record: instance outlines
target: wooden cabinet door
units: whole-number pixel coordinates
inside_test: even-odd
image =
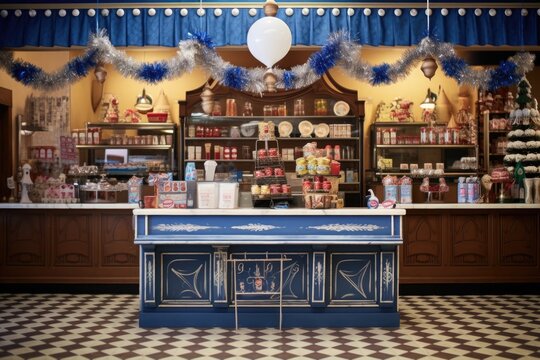
[[[46,247],[48,236],[48,232],[46,226],[46,216],[41,213],[31,212],[19,212],[13,211],[6,214],[6,218],[5,235],[4,233],[6,247],[5,254],[5,264],[13,266],[46,266]]]
[[[93,254],[92,219],[92,215],[80,214],[59,214],[53,217],[52,250],[52,256],[53,266],[92,266],[93,260],[92,252]]]
[[[404,219],[404,225],[403,229],[404,235],[403,253],[402,262],[403,266],[440,266],[442,262],[443,226],[443,215],[411,215],[407,214]]]
[[[101,227],[100,260],[101,266],[138,266],[138,248],[134,243],[134,231],[132,223],[133,218],[131,214],[117,214],[112,213],[108,214],[102,214],[100,218]]]

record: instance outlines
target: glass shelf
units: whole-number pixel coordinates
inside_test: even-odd
[[[142,149],[167,150],[171,149],[172,145],[76,145],[77,150],[78,149],[112,149],[116,148],[121,149]]]
[[[378,148],[431,148],[447,148],[451,149],[468,148],[474,148],[478,145],[452,145],[432,144],[417,144],[413,145],[375,145],[377,149]]]
[[[107,123],[103,122],[101,123],[87,123],[86,126],[90,128],[94,127],[116,129],[141,129],[139,130],[146,129],[156,130],[163,129],[174,129],[176,125],[175,123]]]
[[[298,137],[277,137],[276,140],[283,141],[299,141],[297,140],[306,141],[318,141],[325,140],[344,141],[359,140],[359,137]],[[188,141],[196,141],[219,140],[232,140],[236,141],[238,140],[245,141],[243,140],[250,141],[255,141],[259,139],[256,137],[186,137],[185,140]]]

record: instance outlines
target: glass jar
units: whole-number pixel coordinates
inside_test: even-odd
[[[239,138],[241,137],[240,128],[237,126],[231,126],[229,135],[230,135],[231,138]]]

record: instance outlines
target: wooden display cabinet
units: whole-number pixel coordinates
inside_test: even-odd
[[[307,142],[316,141],[319,148],[331,147],[340,149],[341,171],[349,170],[349,176],[339,185],[339,191],[345,192],[345,206],[361,206],[364,192],[363,177],[363,136],[364,102],[358,100],[357,92],[345,88],[336,83],[329,75],[325,76],[307,88],[272,93],[254,94],[241,92],[215,84],[212,87],[213,99],[221,108],[221,114],[208,115],[203,112],[201,94],[204,90],[203,86],[186,94],[186,101],[179,101],[181,120],[181,169],[185,169],[185,162],[195,162],[197,169],[203,169],[204,162],[209,159],[216,160],[220,164],[228,165],[240,171],[253,172],[254,160],[252,153],[255,148],[255,143],[258,138],[258,129],[249,134],[240,130],[242,125],[252,122],[272,121],[275,125],[275,134],[279,143],[286,172],[295,173],[295,159],[302,156],[302,148]],[[316,128],[330,128],[330,132],[323,136],[312,133],[309,138],[301,136],[298,124],[306,120]],[[237,159],[216,159],[214,152],[215,146],[229,148],[236,147]],[[285,122],[291,123],[292,131],[288,137],[280,136],[279,125]],[[344,103],[349,107],[348,113],[338,115],[334,113],[334,107]],[[227,113],[228,99],[235,99],[237,111],[235,116],[233,112]],[[297,99],[304,102],[304,115],[299,115],[294,110]],[[279,108],[279,113],[271,115],[264,114],[269,105]],[[242,116],[244,106],[251,108],[249,116]],[[326,111],[320,107],[320,99],[326,101]],[[210,154],[206,154],[205,144],[210,144]],[[202,133],[197,131],[198,127],[204,129]],[[196,148],[200,149],[197,156]],[[284,156],[285,152],[291,156]]]

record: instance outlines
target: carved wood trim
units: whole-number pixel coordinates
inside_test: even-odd
[[[64,215],[57,215],[53,217],[52,257],[54,266],[92,266],[92,236],[91,215],[66,214]]]
[[[45,224],[45,218],[43,215],[34,213],[24,213],[14,212],[6,215],[6,230],[5,234],[6,238],[6,264],[17,266],[45,266],[46,262],[46,253],[47,231]]]
[[[506,266],[537,266],[538,262],[538,243],[539,239],[538,228],[538,216],[535,214],[529,214],[511,215],[504,214],[500,216],[500,256],[499,260],[501,265]]]
[[[100,257],[101,266],[138,266],[139,255],[138,254],[138,247],[133,243],[134,235],[134,231],[132,227],[132,216],[123,214],[110,214],[100,217],[101,232]]]
[[[440,266],[442,262],[442,246],[443,242],[442,219],[442,215],[424,215],[420,216],[412,215],[406,215],[404,225],[404,235],[406,240],[403,246],[403,261],[404,265],[425,266]]]
[[[451,215],[449,220],[453,223],[450,229],[451,234],[450,255],[450,261],[452,265],[459,266],[467,266],[488,265],[489,261],[488,222],[488,215]]]

